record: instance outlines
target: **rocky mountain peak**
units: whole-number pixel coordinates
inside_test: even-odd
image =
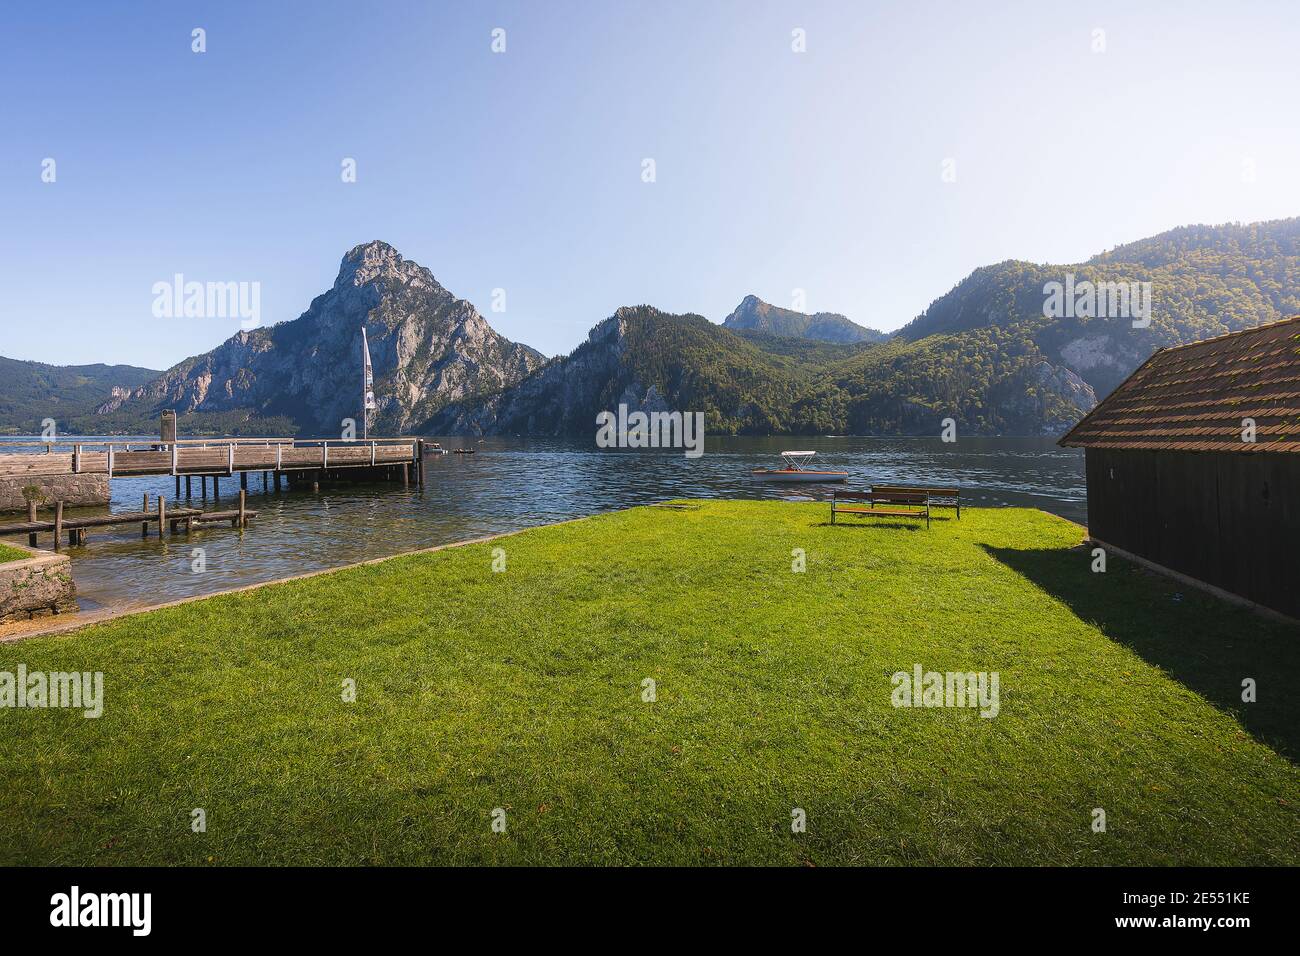
[[[436,281],[428,269],[405,259],[396,248],[381,240],[374,240],[356,246],[344,255],[334,287],[356,287],[388,280],[394,280],[421,287],[445,291]]]
[[[620,337],[624,332],[627,316],[619,316],[620,309],[614,316],[600,321],[589,331],[587,339],[589,343],[597,343],[614,340]]]
[[[744,330],[844,344],[882,341],[887,337],[877,330],[866,328],[837,313],[819,312],[812,315],[772,305],[750,293],[722,323],[724,327],[735,330]]]
[[[615,343],[626,334],[629,323],[644,319],[648,315],[661,315],[665,313],[648,305],[622,306],[617,308],[612,316],[600,322],[589,331],[588,342],[610,344]]]
[[[390,264],[398,266],[404,261],[402,256],[395,247],[381,240],[373,240],[356,246],[344,254],[342,261],[343,265],[353,264],[357,267],[381,267]]]
[[[497,333],[469,302],[457,298],[438,283],[429,269],[405,258],[389,243],[373,241],[355,246],[344,255],[333,287],[315,298],[298,319],[250,331],[240,331],[214,350],[183,362],[119,403],[152,418],[161,407],[191,413],[237,414],[246,419],[282,416],[310,433],[331,434],[345,418],[356,417],[362,328],[367,330],[378,408],[373,424],[378,434],[403,432],[418,427],[443,404],[472,394],[489,393],[515,384],[545,361],[540,354]]]

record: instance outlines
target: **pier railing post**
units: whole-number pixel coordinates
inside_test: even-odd
[[[178,472],[178,445],[172,443],[171,450],[171,472],[174,477]]]
[[[107,448],[107,473],[109,478],[112,479],[114,468],[114,446],[110,443]]]
[[[82,446],[78,444],[73,446],[73,473],[76,474],[81,472],[81,454]]]
[[[234,473],[235,449],[234,442],[228,444],[228,474],[233,475]]]

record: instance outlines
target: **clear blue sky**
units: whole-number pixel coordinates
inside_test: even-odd
[[[552,354],[567,352],[618,305],[648,303],[721,321],[747,292],[787,306],[794,288],[806,289],[808,306],[889,330],[908,321],[975,267],[1008,258],[1067,263],[1177,225],[1300,215],[1299,18],[1294,2],[1121,3],[611,2],[85,2],[7,4],[0,30],[0,221],[0,355],[61,363],[104,361],[163,367],[214,346],[238,330],[237,320],[153,318],[151,286],[179,272],[196,281],[260,281],[264,325],[297,317],[334,279],[342,253],[359,242],[383,238],[477,306],[502,333]],[[340,182],[342,158],[358,160],[358,183]],[[207,53],[191,53],[192,28],[207,29]],[[506,29],[506,53],[490,52],[492,28]],[[488,310],[495,287],[507,290],[507,312]],[[40,182],[45,157],[57,160],[57,183]],[[806,30],[807,53],[791,52],[792,29]],[[657,161],[657,183],[641,182],[644,157]],[[942,182],[943,159],[956,159],[956,183]],[[1105,29],[1106,52],[1093,53],[1093,29]]]

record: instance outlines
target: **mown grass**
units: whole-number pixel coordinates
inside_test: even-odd
[[[32,555],[25,551],[0,543],[0,564],[26,559],[31,557]]]
[[[64,711],[0,711],[0,862],[32,864],[637,864],[1295,864],[1300,861],[1300,773],[1294,765],[1298,633],[1116,562],[1094,575],[1077,526],[1032,510],[967,510],[924,531],[906,522],[829,527],[826,504],[711,502],[643,508],[130,617],[71,634],[0,646],[0,669],[103,670],[106,712],[97,720]],[[894,709],[890,675],[918,664],[936,671],[999,671],[1001,713],[988,720],[967,709]],[[1239,701],[1244,677],[1258,680],[1259,702]],[[207,833],[191,832],[191,809],[206,810]],[[792,809],[807,812],[807,833],[791,833]],[[505,809],[506,833],[491,831],[493,808]],[[792,572],[793,548],[806,552],[807,572]],[[341,700],[344,679],[357,681],[356,703]],[[1094,807],[1106,810],[1106,832],[1092,831]],[[642,701],[644,678],[656,681],[657,701]],[[504,549],[506,571],[492,572],[495,548]]]

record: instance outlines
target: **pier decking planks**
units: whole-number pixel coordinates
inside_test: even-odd
[[[77,453],[0,454],[0,478],[42,477],[78,474],[109,474],[122,477],[162,475],[224,475],[252,471],[291,471],[408,464],[416,460],[417,446],[416,442],[397,444],[343,444],[331,442],[326,446],[318,443],[305,445],[244,443],[232,445],[176,445],[174,467],[172,449],[113,451],[111,473],[108,452],[83,450]]]

